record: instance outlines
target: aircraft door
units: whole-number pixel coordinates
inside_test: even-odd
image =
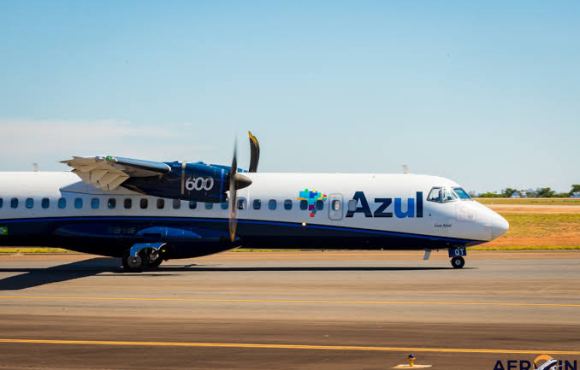
[[[329,202],[328,201],[329,209],[329,216],[330,220],[338,221],[343,219],[344,205],[343,198],[341,194],[330,194],[328,198]]]

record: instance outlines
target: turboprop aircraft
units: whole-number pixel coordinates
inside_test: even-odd
[[[434,249],[448,249],[453,268],[461,268],[465,265],[466,247],[490,241],[508,231],[508,222],[495,212],[473,200],[459,184],[441,177],[406,174],[261,173],[257,171],[260,151],[258,141],[250,132],[251,158],[248,170],[238,169],[236,149],[231,166],[182,162],[158,162],[112,156],[74,157],[63,162],[72,168],[72,172],[6,172],[0,174],[0,246],[53,246],[88,253],[122,258],[124,270],[135,271],[157,267],[165,260],[203,256],[239,247],[261,248],[425,250],[425,258]]]

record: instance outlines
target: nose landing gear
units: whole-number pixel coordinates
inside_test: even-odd
[[[463,257],[459,256],[460,257],[453,257],[451,260],[451,264],[453,267],[454,268],[459,269],[463,268],[465,264],[465,260]]]
[[[454,247],[450,247],[448,251],[449,251],[449,256],[451,259],[451,264],[454,269],[460,269],[464,267],[465,263],[464,255],[465,257],[466,255],[466,250],[465,246],[458,246]]]

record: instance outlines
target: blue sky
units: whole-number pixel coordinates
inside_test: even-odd
[[[248,161],[245,131],[250,128],[262,142],[261,171],[400,172],[402,163],[408,165],[411,172],[441,175],[456,180],[472,191],[498,190],[506,186],[525,187],[549,186],[564,191],[580,180],[580,3],[576,1],[481,1],[355,1],[220,2],[168,1],[1,1],[0,8],[0,170],[28,170],[35,161],[44,170],[66,169],[57,162],[73,155],[118,154],[156,160],[202,160],[214,163],[229,163],[236,134],[239,141],[241,163]]]

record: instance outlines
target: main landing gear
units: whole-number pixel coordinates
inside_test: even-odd
[[[162,247],[165,246],[165,243],[137,243],[123,256],[122,261],[123,267],[125,271],[138,272],[142,271],[145,269],[153,269],[159,267],[163,260],[162,255],[163,251]]]
[[[465,246],[461,246],[457,247],[453,247],[449,248],[449,256],[451,259],[451,263],[452,267],[456,269],[460,269],[464,267],[465,263],[464,255],[465,257],[466,255],[466,250]]]

